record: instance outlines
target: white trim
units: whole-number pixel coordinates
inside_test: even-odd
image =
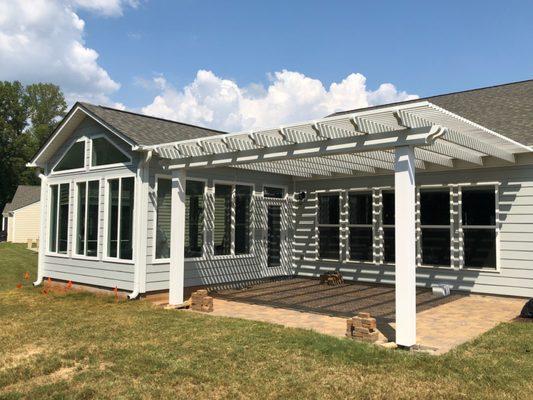
[[[70,214],[71,210],[71,188],[72,180],[69,179],[64,181],[60,181],[48,184],[47,191],[46,207],[47,211],[46,223],[48,234],[47,232],[46,250],[45,252],[46,256],[52,256],[56,257],[69,258],[71,244],[70,243],[72,238],[68,236],[71,232]],[[67,223],[67,248],[65,253],[58,253],[59,243],[59,209],[61,185],[68,185],[68,200]],[[52,192],[52,186],[58,186],[57,199],[56,228],[55,237],[56,235],[55,251],[50,251],[50,230],[51,226],[50,224],[51,210],[52,208],[50,204]]]
[[[75,194],[74,195],[74,211],[73,216],[72,239],[71,237],[73,251],[71,256],[73,259],[94,260],[100,260],[98,249],[100,244],[100,223],[101,183],[101,178],[93,179],[89,179],[85,177],[84,179],[74,179],[73,181]],[[89,182],[98,182],[98,200],[97,223],[98,221],[97,233],[96,256],[87,256],[87,223],[89,200]],[[78,250],[77,235],[79,227],[78,226],[78,209],[79,195],[78,184],[80,183],[85,183],[85,190],[86,194],[85,210],[84,242],[85,240],[84,249],[84,254],[78,254]]]
[[[89,140],[90,141],[89,150],[89,158],[88,167],[89,171],[117,167],[122,167],[131,166],[133,162],[131,154],[129,154],[120,148],[116,141],[104,133],[97,133],[99,134],[92,135]],[[93,139],[103,138],[108,141],[118,150],[130,160],[124,163],[118,163],[106,164],[95,166],[92,165],[93,159],[92,161],[93,151]]]
[[[104,238],[102,260],[107,262],[111,262],[135,265],[136,259],[134,248],[137,232],[137,228],[135,222],[136,209],[135,208],[135,199],[139,195],[138,192],[136,182],[136,174],[131,172],[125,173],[110,176],[105,178],[104,189]],[[133,186],[134,194],[134,200],[132,203],[133,213],[132,211],[133,219],[131,222],[132,226],[132,259],[123,259],[119,258],[120,253],[121,203],[121,197],[122,179],[126,178],[133,178],[134,182]],[[108,256],[109,221],[109,204],[110,199],[109,180],[119,179],[119,187],[118,191],[119,197],[117,225],[117,257],[112,257]]]

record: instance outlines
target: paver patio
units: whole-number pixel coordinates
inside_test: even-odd
[[[294,278],[285,280],[259,283],[243,289],[227,289],[214,292],[214,310],[210,315],[240,318],[278,324],[290,327],[308,329],[338,337],[344,337],[346,326],[346,318],[362,311],[368,312],[377,319],[379,331],[390,341],[394,341],[394,286],[354,283],[346,283],[336,286],[324,285],[313,279]],[[442,354],[462,343],[472,339],[502,322],[508,321],[518,316],[525,299],[461,293],[454,293],[446,297],[436,297],[428,289],[418,288],[417,293],[417,344],[437,354]]]

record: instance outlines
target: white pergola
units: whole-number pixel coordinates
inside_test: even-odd
[[[138,147],[137,150],[152,151],[168,161],[172,176],[172,213],[169,303],[175,305],[183,303],[184,266],[184,228],[186,171],[193,168],[211,168],[221,166],[294,176],[297,179],[311,179],[315,177],[362,176],[376,174],[395,174],[395,241],[396,343],[409,347],[416,344],[416,262],[415,171],[452,169],[458,164],[483,166],[489,157],[515,164],[515,154],[532,152],[532,149],[426,101],[414,103],[356,111],[352,113],[268,129],[225,134],[152,146]]]

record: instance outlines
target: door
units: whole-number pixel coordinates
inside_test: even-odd
[[[273,204],[267,204],[267,267],[270,268],[281,266],[281,205]]]

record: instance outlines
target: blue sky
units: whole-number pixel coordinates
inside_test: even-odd
[[[114,0],[89,6],[85,0],[49,0],[45,7],[42,0],[23,0],[33,4],[30,10],[18,0],[4,0],[12,12],[11,21],[0,19],[0,32],[11,36],[14,44],[0,59],[0,78],[26,81],[47,80],[62,85],[70,101],[83,99],[196,123],[234,129],[262,124],[287,111],[276,123],[299,117],[313,117],[332,110],[407,98],[411,95],[424,96],[533,78],[533,1],[374,1],[198,1]],[[29,41],[33,46],[15,42],[16,33],[31,31],[35,29]],[[52,29],[43,21],[51,15],[60,21]],[[78,50],[60,43],[61,38],[81,44]],[[333,83],[341,85],[342,95],[334,94],[329,86]],[[267,115],[258,115],[263,108],[278,109]],[[20,60],[36,59],[33,63],[16,64],[20,54]],[[299,75],[275,75],[283,71],[295,72]],[[279,98],[288,94],[284,91],[292,91],[284,104]],[[393,87],[379,89],[382,83],[392,83]],[[199,76],[199,70],[211,73]],[[298,99],[309,96],[307,103]],[[355,98],[348,97],[351,89]]]

